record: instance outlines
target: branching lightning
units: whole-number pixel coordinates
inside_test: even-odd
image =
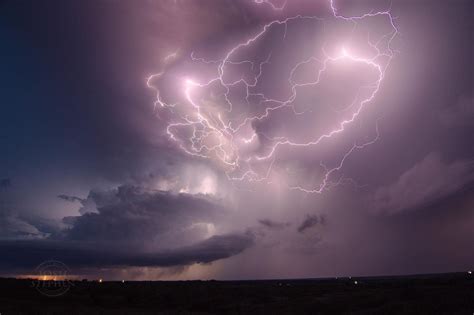
[[[399,33],[390,10],[371,12],[356,16],[346,16],[340,13],[333,0],[329,0],[330,18],[299,15],[270,21],[252,36],[230,48],[221,59],[211,60],[198,56],[193,51],[190,56],[191,62],[211,67],[217,74],[209,79],[187,76],[178,79],[177,87],[181,92],[181,98],[171,102],[162,97],[162,88],[156,82],[166,75],[167,69],[148,77],[146,85],[156,91],[155,109],[169,111],[171,117],[166,119],[166,133],[186,154],[202,158],[215,160],[224,165],[228,179],[234,181],[261,182],[272,182],[271,175],[281,147],[315,147],[344,133],[349,125],[354,123],[368,104],[372,102],[379,92],[388,67],[396,52],[392,47],[392,42]],[[372,42],[369,35],[366,43],[371,49],[373,53],[360,55],[353,52],[350,47],[341,47],[338,52],[327,52],[323,44],[322,51],[323,58],[313,56],[295,63],[287,79],[291,92],[288,98],[281,100],[269,97],[263,92],[257,90],[266,68],[272,61],[272,51],[267,55],[266,59],[258,62],[249,59],[235,60],[237,54],[259,42],[271,30],[278,27],[284,27],[284,32],[281,41],[285,40],[290,23],[306,20],[313,20],[322,24],[329,18],[338,21],[351,23],[356,27],[360,21],[375,18],[383,18],[390,24],[390,31]],[[295,116],[305,114],[297,110],[294,104],[301,88],[318,86],[331,65],[343,62],[357,64],[375,73],[377,78],[368,85],[359,88],[369,90],[368,95],[359,99],[359,92],[349,104],[341,104],[345,110],[353,110],[349,117],[338,122],[335,127],[319,135],[315,135],[308,141],[299,141],[284,136],[272,137],[254,129],[252,123],[265,121],[278,111],[290,109]],[[287,185],[289,189],[310,193],[320,193],[348,179],[341,178],[334,180],[335,175],[342,169],[345,162],[354,152],[372,144],[379,139],[378,120],[375,124],[376,135],[373,139],[360,143],[355,142],[340,158],[334,167],[328,168],[321,160],[320,165],[324,172],[319,184],[315,187],[306,188],[299,185]],[[315,63],[319,65],[314,79],[296,83],[295,74],[302,69],[310,69],[310,65]],[[250,70],[246,76],[231,80],[227,76],[231,66],[247,66]],[[243,104],[250,106],[264,106],[263,110],[257,114],[243,116],[234,109]],[[257,150],[249,151],[248,147],[260,139],[264,139],[272,144],[265,151]],[[200,95],[207,94],[214,95],[217,88],[223,104],[217,107]],[[243,85],[246,95],[237,102],[231,98],[231,89]],[[281,11],[285,9],[286,1],[280,7],[267,0],[253,0],[257,4],[267,4],[272,10]],[[176,51],[165,58],[165,64],[178,56]],[[266,166],[256,170],[255,164]],[[229,119],[233,115],[238,116],[238,120]]]

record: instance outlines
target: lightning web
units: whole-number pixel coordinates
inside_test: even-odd
[[[186,154],[204,159],[209,159],[221,166],[230,181],[241,183],[261,182],[271,183],[280,178],[288,189],[309,193],[321,193],[345,181],[354,181],[339,174],[346,161],[356,152],[374,143],[379,139],[378,120],[371,121],[375,135],[368,139],[353,139],[329,159],[320,157],[318,161],[321,170],[312,186],[306,186],[287,178],[292,174],[284,167],[285,161],[298,161],[298,157],[292,156],[292,152],[309,149],[309,155],[315,158],[325,145],[331,147],[331,142],[343,143],[342,138],[350,133],[349,128],[359,122],[362,112],[372,105],[382,86],[388,68],[397,51],[391,46],[399,33],[389,5],[387,9],[354,15],[341,14],[334,0],[330,0],[326,3],[328,11],[325,17],[297,15],[271,20],[250,36],[234,43],[218,58],[205,58],[202,53],[191,52],[179,71],[173,70],[173,62],[178,59],[180,51],[173,52],[164,59],[165,70],[147,77],[147,86],[156,92],[155,108],[164,123],[167,136]],[[350,94],[350,99],[330,99],[332,94],[321,100],[311,94],[315,91],[324,95],[325,82],[337,71],[344,72],[344,67],[358,69],[358,75],[350,77],[356,87]],[[311,25],[322,33],[309,53],[302,57],[297,54],[290,55],[285,61],[282,49],[297,50],[291,38],[302,24]],[[298,123],[297,119],[306,122],[314,115],[319,120],[318,107],[321,102],[337,103],[337,109],[332,110],[330,117],[317,128],[308,123]],[[265,5],[274,12],[284,13],[288,2],[278,5],[266,0],[254,0],[255,5]],[[383,33],[375,32],[364,26],[374,20],[381,21],[388,27]],[[278,75],[284,76],[285,87],[275,83],[271,70],[280,66],[284,68]],[[266,86],[279,85],[275,89],[283,89],[288,93],[271,93]],[[278,125],[280,129],[272,130],[267,125]],[[338,28],[342,32],[331,32],[331,28]]]

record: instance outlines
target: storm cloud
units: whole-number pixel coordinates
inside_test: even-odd
[[[271,230],[280,230],[290,226],[291,224],[288,222],[279,222],[268,219],[262,219],[258,221],[259,224]]]
[[[320,225],[324,226],[326,223],[326,217],[323,215],[320,216],[316,215],[307,215],[306,217],[296,230],[301,233],[302,233],[306,230],[314,227],[318,225]]]
[[[58,199],[59,198],[66,201],[71,202],[77,202],[75,201],[82,202],[83,200],[84,199],[74,196],[62,195],[58,195]]]
[[[31,270],[40,263],[55,257],[72,268],[121,267],[127,266],[166,267],[183,266],[198,263],[210,263],[214,261],[236,255],[253,245],[253,236],[249,234],[230,234],[228,235],[216,235],[194,244],[177,248],[153,252],[142,252],[126,244],[91,242],[56,241],[51,240],[31,241],[0,241],[0,250],[5,253],[0,263],[0,268]]]
[[[88,270],[91,277],[104,276],[158,279],[170,269],[169,279],[258,279],[442,272],[472,269],[474,153],[473,94],[472,1],[334,1],[335,13],[328,0],[287,1],[285,9],[274,11],[267,1],[72,1],[2,1],[0,13],[0,33],[4,39],[1,78],[3,103],[0,127],[0,275],[23,275],[45,260],[58,259],[75,271]],[[265,34],[231,52],[226,63],[222,63],[236,43],[245,43],[267,28]],[[369,12],[383,12],[376,16],[349,21],[341,16],[361,16]],[[386,9],[396,17],[391,25]]]
[[[474,161],[458,160],[450,163],[443,161],[438,153],[430,153],[412,167],[399,176],[397,181],[386,187],[379,188],[375,195],[375,200],[374,207],[379,211],[393,213],[408,210],[412,210],[417,207],[421,207],[443,198],[454,192],[458,191],[463,187],[474,181]]]
[[[253,244],[253,235],[249,232],[226,234],[215,234],[219,223],[226,215],[226,210],[218,201],[204,195],[175,194],[162,191],[151,191],[137,186],[120,186],[116,190],[103,192],[107,196],[113,196],[106,205],[99,206],[96,213],[87,213],[74,217],[68,217],[63,220],[69,227],[51,235],[42,233],[33,225],[14,217],[6,217],[3,221],[3,235],[0,249],[4,254],[2,261],[3,266],[16,266],[31,267],[34,262],[39,262],[53,256],[71,266],[88,267],[146,266],[167,267],[197,263],[208,263],[238,254]],[[94,196],[103,201],[100,197],[100,192],[94,192]],[[20,240],[36,238],[34,242]],[[8,241],[9,237],[16,240]]]

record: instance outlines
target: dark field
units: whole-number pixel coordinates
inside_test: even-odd
[[[467,273],[454,274],[399,277],[346,278],[313,280],[232,281],[191,281],[169,282],[107,282],[75,281],[70,283],[70,289],[64,294],[58,297],[48,297],[34,289],[32,280],[0,279],[0,315],[17,314],[164,314],[214,314],[218,313],[241,314],[426,314],[474,314],[474,276]]]

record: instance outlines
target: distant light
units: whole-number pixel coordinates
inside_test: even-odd
[[[357,285],[358,283],[358,281],[354,281],[354,284]]]
[[[101,279],[99,279],[99,283],[102,283],[104,281]]]
[[[468,274],[471,275],[472,273],[472,271],[468,271]]]
[[[125,280],[122,280],[122,283],[125,283]]]

